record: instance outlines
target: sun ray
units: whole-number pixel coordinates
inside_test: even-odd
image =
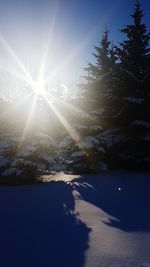
[[[72,60],[78,56],[78,55],[86,46],[90,41],[93,37],[93,36],[97,34],[97,33],[101,27],[104,27],[105,23],[105,22],[109,17],[112,13],[116,6],[116,3],[112,5],[111,6],[110,8],[99,21],[100,22],[96,23],[94,27],[90,30],[88,35],[87,35],[83,38],[82,38],[81,42],[80,42],[73,48],[71,53],[68,56],[58,67],[54,68],[53,72],[47,77],[46,76],[45,83],[46,83],[54,77],[58,75]],[[116,2],[120,1],[121,0],[119,0]]]
[[[84,111],[80,108],[73,105],[67,102],[62,100],[63,99],[54,98],[57,102],[58,103],[62,104],[63,105],[68,109],[71,111],[75,112],[79,114],[82,114],[80,115],[85,117],[84,118],[92,120],[93,118],[94,120],[94,117],[88,113]]]
[[[48,55],[50,48],[50,47],[52,36],[53,33],[56,20],[57,9],[57,5],[56,4],[54,11],[51,23],[49,23],[49,25],[51,24],[51,26],[49,30],[47,41],[44,43],[46,43],[45,52],[43,58],[43,59],[40,70],[39,74],[39,78],[38,78],[39,80],[43,79],[45,68],[47,61]]]
[[[70,135],[79,149],[85,153],[85,156],[90,163],[90,160],[88,156],[88,154],[85,149],[86,145],[85,141],[82,139],[81,138],[81,137],[71,125],[66,119],[60,112],[47,98],[48,97],[44,97],[45,100],[49,106],[53,111],[64,127]]]
[[[11,108],[6,111],[5,111],[0,114],[0,118],[7,116],[8,114],[13,112],[14,111],[25,102],[30,98],[33,93],[31,93],[25,97]]]
[[[76,47],[70,55],[68,55],[68,56],[58,67],[54,68],[54,69],[48,77],[46,77],[45,81],[46,83],[51,80],[58,75],[59,75],[60,72],[74,59],[80,51],[81,50],[81,46],[83,46],[81,45],[77,47]]]
[[[47,97],[44,97],[45,100],[48,104],[50,108],[51,108],[58,118],[67,131],[76,143],[77,145],[80,141],[81,143],[81,140],[79,135],[70,124],[66,119],[53,104],[49,101]]]
[[[13,76],[25,82],[26,80],[25,76],[21,74],[16,70],[14,69],[10,69],[8,66],[4,65],[0,65],[0,69],[1,69]]]
[[[54,68],[54,69],[48,77],[46,77],[45,81],[46,83],[54,77],[58,75],[59,75],[60,72],[75,58],[87,43],[91,37],[91,34],[93,33],[91,33],[85,38],[76,46],[74,48],[72,51],[64,61],[60,64],[59,65],[58,67]]]
[[[0,41],[8,52],[18,65],[20,67],[24,74],[27,79],[27,82],[32,85],[33,85],[33,80],[30,74],[24,66],[23,64],[14,51],[8,43],[0,33]]]
[[[36,104],[37,100],[37,96],[35,93],[33,101],[29,114],[27,121],[22,134],[18,148],[19,149],[22,145],[22,144],[24,141],[26,137],[29,127],[33,117],[34,111]]]

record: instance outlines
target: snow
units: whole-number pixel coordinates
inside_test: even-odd
[[[53,157],[52,157],[49,155],[45,154],[40,157],[46,161],[51,164],[55,164],[56,163]]]
[[[12,167],[10,168],[9,168],[3,171],[3,174],[2,172],[1,176],[9,176],[16,173],[17,169]]]
[[[76,127],[75,128],[79,130],[82,129],[87,129],[87,126],[79,124],[74,126]]]
[[[129,97],[125,97],[124,100],[128,102],[139,104],[143,104],[144,103],[144,99],[142,98]]]
[[[150,173],[138,172],[114,171],[116,172],[106,173],[95,175],[65,175],[62,173],[56,176],[52,175],[50,178],[51,182],[39,185],[4,187],[0,186],[0,212],[1,216],[0,225],[0,266],[11,267],[9,266],[22,267],[39,267],[44,266],[61,267],[59,266],[72,267],[150,267],[150,256],[149,252],[150,242],[150,207],[149,209],[150,197],[149,191],[150,185]]]
[[[2,156],[0,156],[0,167],[6,166],[9,162],[10,161],[6,158]]]
[[[124,137],[121,135],[117,134],[117,132],[119,129],[117,131],[115,130],[107,130],[98,135],[98,137],[103,139],[105,141],[105,145],[108,149],[109,148],[115,144],[119,143]]]
[[[104,109],[102,108],[97,108],[97,109],[91,112],[91,114],[96,115],[103,115],[104,111]]]
[[[121,136],[115,136],[114,134],[111,134],[107,135],[105,139],[106,143],[106,147],[109,148],[113,145],[120,142],[122,138]]]
[[[105,153],[106,152],[104,148],[102,146],[98,146],[97,149],[99,152]]]
[[[99,125],[92,125],[94,126],[90,126],[89,129],[92,130],[96,131],[100,130],[104,130],[102,129],[104,128]]]
[[[46,170],[46,166],[45,165],[41,163],[37,163],[36,165],[39,171],[40,170],[41,171],[42,169],[42,171]]]
[[[103,130],[103,127],[99,125],[93,125],[89,127],[89,126],[78,124],[79,125],[75,125],[75,128],[79,130],[85,129],[89,129],[94,131]]]
[[[30,167],[34,169],[35,171],[38,167],[38,170],[46,170],[47,168],[47,164],[53,165],[57,163],[54,159],[54,154],[53,156],[49,155],[49,153],[53,152],[53,147],[57,148],[57,144],[54,139],[47,135],[40,132],[33,135],[29,134],[24,142],[23,141],[22,143],[21,136],[15,138],[13,134],[10,134],[6,140],[6,136],[1,136],[0,145],[1,146],[0,151],[0,167],[5,167],[5,170],[0,174],[4,177],[6,177],[14,174],[17,176],[19,176],[25,171],[26,167]],[[10,161],[7,157],[8,152],[11,158]],[[16,155],[13,155],[14,150],[18,151]],[[47,155],[43,150],[43,147],[47,151]],[[27,159],[30,157],[30,160]],[[21,144],[20,146],[18,145]]]
[[[23,163],[26,167],[26,165],[30,166],[34,166],[34,165],[33,161],[29,160],[23,160]],[[19,158],[18,160],[20,160]]]
[[[59,144],[59,146],[63,148],[63,147],[70,146],[72,144],[72,140],[71,136],[66,136]]]
[[[0,140],[0,150],[4,149],[9,148],[9,144],[8,141],[4,140]]]
[[[15,167],[19,164],[24,164],[24,159],[20,158],[17,159],[12,161],[11,163],[11,167]]]
[[[16,176],[20,176],[23,172],[23,170],[21,170],[17,169],[16,172]]]
[[[37,145],[37,144],[41,143],[39,144],[44,144],[48,146],[50,145],[57,146],[57,144],[55,140],[51,137],[44,133],[40,132],[38,133],[36,133],[33,140],[33,144]]]
[[[36,151],[37,147],[33,144],[26,144],[24,148],[23,148],[19,154],[19,156],[23,157],[27,157],[31,155]]]
[[[55,163],[52,167],[53,172],[54,171],[59,171],[57,172],[64,171],[66,169],[66,165],[61,163]]]
[[[74,158],[85,156],[87,154],[83,151],[78,151],[73,153],[72,153],[71,157]]]
[[[18,164],[22,164],[26,166],[33,166],[34,165],[33,161],[29,160],[21,159],[23,158],[18,158],[18,159],[13,161],[11,165],[12,166],[17,166]]]
[[[135,121],[134,121],[130,124],[133,125],[137,125],[142,126],[146,128],[150,128],[150,123],[146,121],[142,120],[137,120]]]
[[[84,138],[82,143],[81,146],[82,149],[90,149],[94,148],[94,146],[99,144],[99,143],[98,139],[92,136],[88,136]]]

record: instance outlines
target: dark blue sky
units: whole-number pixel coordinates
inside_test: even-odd
[[[79,77],[82,68],[85,67],[88,61],[93,59],[92,54],[94,45],[98,43],[101,37],[104,28],[106,24],[111,34],[110,36],[112,41],[117,42],[121,40],[122,36],[119,31],[122,26],[131,22],[130,14],[132,13],[135,1],[131,0],[62,0],[53,1],[51,0],[4,0],[0,2],[0,32],[26,66],[31,68],[31,72],[36,76],[40,68],[41,63],[45,54],[47,40],[51,34],[50,46],[47,61],[45,75],[47,75],[55,69],[60,67],[60,70],[57,72],[64,81],[75,80]],[[145,13],[144,20],[145,21],[150,30],[150,22],[149,18],[150,12],[150,1],[146,0],[141,1]]]

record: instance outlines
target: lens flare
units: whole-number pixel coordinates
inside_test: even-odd
[[[42,79],[38,79],[40,80],[35,81],[33,85],[33,89],[35,93],[35,94],[43,96],[41,95],[44,95],[46,93],[45,88],[45,81]]]
[[[80,136],[78,134],[73,128],[70,124],[66,119],[54,105],[49,101],[47,97],[44,97],[45,101],[47,102],[49,106],[53,111],[56,115],[67,131],[71,136],[76,143],[78,144],[81,140],[80,141]]]
[[[23,72],[25,78],[29,84],[33,85],[33,80],[30,74],[25,67],[21,61],[12,48],[7,42],[1,34],[0,35],[0,42],[9,54],[17,64]]]
[[[31,108],[29,114],[28,118],[23,131],[20,142],[18,148],[19,149],[24,141],[28,132],[28,130],[34,115],[34,112],[37,100],[37,95],[35,94]]]

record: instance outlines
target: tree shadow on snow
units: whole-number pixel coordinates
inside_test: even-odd
[[[81,194],[83,199],[88,202],[98,207],[108,214],[108,221],[102,221],[109,226],[118,228],[128,232],[133,231],[150,231],[150,180],[149,173],[144,173],[126,172],[120,171],[109,174],[89,175],[83,176],[75,181],[74,180],[74,185],[77,191]]]
[[[73,187],[61,181],[36,186],[14,187],[4,187],[0,188],[0,259],[0,266],[29,267],[78,267],[82,267],[84,264],[85,253],[88,247],[89,235],[90,230],[84,223],[79,220],[74,212],[75,208],[75,204],[72,192]]]

